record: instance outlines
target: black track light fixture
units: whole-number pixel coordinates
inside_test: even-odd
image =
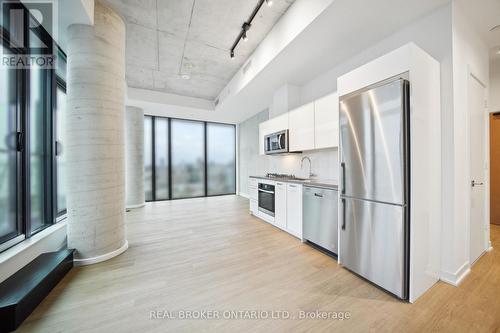
[[[251,25],[252,27],[252,22],[263,5],[265,2],[269,7],[273,5],[273,0],[259,0],[258,4],[257,5],[247,21],[243,23],[241,30],[238,36],[230,50],[230,55],[231,59],[234,59],[235,55],[234,51],[237,46],[241,40],[247,41],[248,39],[248,30],[249,32]]]

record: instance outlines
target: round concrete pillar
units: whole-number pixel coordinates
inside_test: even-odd
[[[135,107],[127,106],[125,113],[125,145],[126,167],[126,207],[131,209],[145,206],[144,177],[144,113],[142,109]]]
[[[97,1],[95,7],[94,25],[73,25],[68,28],[68,74],[67,83],[68,111],[66,132],[67,142],[67,164],[68,247],[76,249],[75,264],[80,265],[92,264],[109,259],[125,251],[128,246],[125,227],[125,150],[124,146],[125,76],[125,25],[120,16]]]

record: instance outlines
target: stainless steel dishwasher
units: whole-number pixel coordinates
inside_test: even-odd
[[[308,241],[325,249],[336,254],[338,253],[338,190],[320,188],[309,186],[304,186],[303,193],[303,238]]]

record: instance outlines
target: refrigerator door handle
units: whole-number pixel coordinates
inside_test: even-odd
[[[341,193],[344,194],[345,194],[346,191],[345,190],[346,175],[345,172],[345,163],[343,162],[341,163],[342,173],[342,188]]]
[[[342,198],[342,230],[345,230],[346,228],[346,199],[344,198]]]

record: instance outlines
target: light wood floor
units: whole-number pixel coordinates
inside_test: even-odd
[[[500,255],[497,249],[487,254],[473,267],[472,272],[458,289],[440,282],[413,305],[401,302],[338,266],[335,260],[248,214],[248,200],[234,196],[147,204],[145,208],[127,213],[129,251],[107,262],[72,270],[25,322],[18,331],[25,332],[191,332],[206,331],[229,332],[287,332],[298,331],[339,332],[394,331],[417,332],[439,331],[450,332],[489,332],[500,331]],[[334,320],[194,320],[150,319],[150,311],[166,311],[189,310],[217,310],[223,315],[225,310],[284,310],[295,316],[300,311],[350,311],[351,319],[342,321]],[[493,247],[500,248],[500,227],[492,226]]]

